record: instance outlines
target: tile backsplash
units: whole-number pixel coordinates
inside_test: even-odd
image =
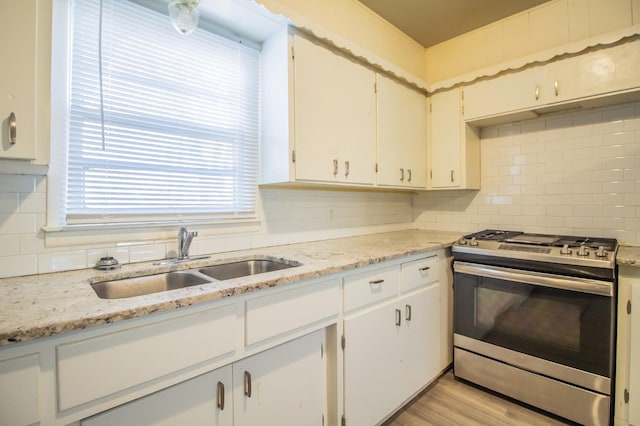
[[[625,244],[640,245],[640,102],[616,106],[548,116],[522,122],[486,128],[481,131],[481,191],[446,191],[422,193],[414,199],[414,222],[420,228],[470,232],[489,228],[521,230],[531,232],[613,237]]]
[[[321,190],[260,189],[259,194],[263,220],[259,230],[248,233],[209,235],[203,232],[192,243],[191,254],[213,253],[271,246],[275,245],[374,233],[409,228],[413,224],[412,194]],[[176,240],[123,241],[115,243],[75,246],[46,247],[43,227],[46,221],[47,177],[0,174],[0,277],[18,276],[92,267],[99,258],[108,254],[115,257],[122,263],[148,261],[162,259],[176,251]]]
[[[259,196],[263,220],[260,231],[242,234],[201,235],[192,243],[192,254],[221,252],[411,228],[470,232],[488,228],[512,229],[533,232],[614,237],[624,244],[640,245],[640,102],[617,106],[541,117],[533,120],[482,129],[481,137],[481,191],[430,191],[417,194],[403,193],[292,189],[260,189]],[[108,253],[124,263],[162,259],[175,249],[175,240],[125,241],[116,243],[63,247],[46,247],[43,228],[46,220],[47,177],[0,174],[0,278],[90,267],[102,256]]]

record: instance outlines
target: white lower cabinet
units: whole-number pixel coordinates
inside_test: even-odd
[[[346,316],[344,322],[344,411],[346,425],[374,425],[382,421],[436,377],[441,372],[441,358],[440,354],[441,328],[440,283],[431,268],[437,268],[438,257],[401,264],[401,279],[392,284],[396,285],[395,297],[374,305],[366,305],[360,310]],[[345,281],[345,289],[359,281],[363,287],[381,279],[377,276],[389,270],[372,271],[369,281],[362,278]],[[407,293],[401,294],[399,281],[402,288],[412,289]]]
[[[615,425],[631,425],[636,426],[640,425],[640,366],[637,362],[640,358],[640,268],[624,266],[619,269],[618,306],[618,321],[616,367]]]
[[[170,387],[86,419],[79,423],[83,426],[134,425],[139,426],[201,426],[285,425],[322,425],[325,412],[326,393],[324,359],[322,347],[325,333],[321,330]]]
[[[40,365],[40,357],[38,353],[24,354],[0,361],[0,425],[24,425],[35,424],[40,421],[39,409]]]
[[[192,425],[229,426],[233,425],[232,376],[232,366],[229,365],[152,394],[81,421],[79,425],[86,426],[138,425],[173,426]]]
[[[320,330],[287,343],[234,363],[233,368],[234,394],[234,426],[273,425],[316,425],[321,426],[326,415],[325,406],[327,391],[324,352],[324,331]]]

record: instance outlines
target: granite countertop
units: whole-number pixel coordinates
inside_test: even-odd
[[[150,314],[174,309],[347,270],[449,246],[460,237],[460,233],[416,230],[407,230],[361,236],[279,246],[217,254],[205,259],[176,264],[155,265],[151,262],[125,265],[120,269],[110,271],[84,270],[0,279],[0,346],[8,345]],[[99,299],[89,284],[104,281],[200,267],[257,257],[267,256],[300,262],[301,266],[274,272],[216,282],[180,289],[123,299]]]
[[[627,266],[640,267],[640,246],[619,246],[617,254],[616,261],[619,266]]]

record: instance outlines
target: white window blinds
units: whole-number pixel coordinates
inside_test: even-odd
[[[126,0],[74,0],[73,10],[70,107],[68,129],[66,216],[68,223],[93,223],[183,219],[187,217],[214,219],[255,217],[255,205],[258,159],[259,91],[259,51],[243,43],[200,29],[186,37],[176,32],[167,16]]]

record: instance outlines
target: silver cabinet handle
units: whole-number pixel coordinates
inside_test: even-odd
[[[404,169],[402,168],[400,168],[401,176],[400,180],[403,181],[404,181]]]
[[[451,182],[454,182],[454,170],[451,170],[450,174],[450,178]]]
[[[370,286],[371,285],[376,285],[381,284],[385,281],[383,279],[379,279],[377,280],[373,280],[369,281]]]
[[[8,119],[8,123],[9,141],[11,145],[17,144],[16,143],[17,125],[16,121],[16,117],[14,112],[11,112]]]
[[[349,161],[345,161],[345,177],[348,177],[350,173],[350,163]]]
[[[225,393],[224,385],[220,380],[217,384],[217,407],[222,411],[224,410],[225,404],[225,397],[224,393]]]
[[[537,84],[535,87],[535,100],[539,100],[540,90],[539,86]]]
[[[430,268],[430,267],[427,266],[427,267],[420,268],[419,271],[421,272],[425,272],[431,269]]]
[[[338,172],[338,161],[339,160],[335,159],[333,161],[333,173],[334,177],[337,176]]]
[[[396,316],[395,320],[395,324],[396,326],[400,326],[401,324],[401,313],[400,309],[396,309],[395,312],[395,316]]]
[[[407,170],[408,174],[408,182],[411,182],[412,178],[412,174],[411,169],[409,169]]]
[[[411,305],[407,305],[409,304],[405,305],[405,317],[406,321],[411,321],[412,315],[412,309]]]
[[[248,371],[244,371],[244,393],[246,397],[251,398],[252,392],[252,388],[251,384],[252,378],[251,380],[251,375]]]
[[[554,83],[554,88],[555,96],[558,96],[559,94],[559,87],[557,79]]]

